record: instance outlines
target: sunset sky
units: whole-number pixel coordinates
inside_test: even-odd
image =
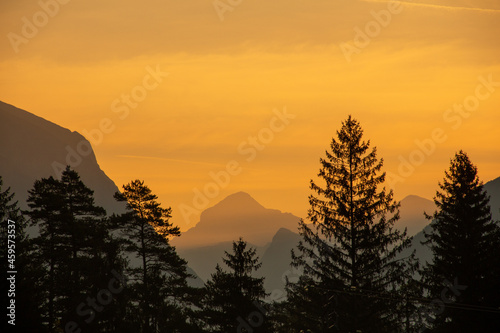
[[[140,2],[127,0],[40,0],[7,0],[0,2],[0,99],[84,135],[110,119],[101,140],[92,141],[99,165],[118,186],[137,178],[144,179],[164,204],[173,208],[174,222],[186,230],[199,220],[196,212],[183,217],[182,206],[201,211],[234,192],[246,191],[265,206],[306,217],[309,180],[317,175],[320,157],[349,113],[360,122],[366,135],[385,162],[384,170],[402,178],[395,186],[396,199],[401,199],[410,194],[432,198],[453,154],[463,148],[479,168],[479,175],[484,182],[500,177],[500,0],[383,1],[325,0],[149,0]],[[238,171],[204,204],[193,204],[196,189],[202,191],[212,180],[210,174],[219,173],[236,160]],[[417,162],[412,173],[400,165],[402,160]],[[276,115],[285,113],[289,117],[279,121]],[[423,149],[415,141],[426,142]],[[419,153],[432,147],[430,154]],[[252,137],[257,137],[256,150]]]

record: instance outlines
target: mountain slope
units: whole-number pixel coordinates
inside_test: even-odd
[[[203,212],[198,225],[183,234],[178,238],[172,240],[172,244],[176,246],[178,252],[205,282],[215,270],[216,263],[226,269],[221,260],[225,251],[230,251],[232,242],[241,236],[251,246],[256,248],[262,263],[262,267],[255,275],[265,277],[265,289],[278,298],[284,294],[284,277],[297,277],[299,272],[291,268],[291,250],[297,246],[300,239],[297,228],[299,218],[279,211],[265,208],[245,192],[239,192],[225,198],[219,203]],[[429,223],[423,215],[424,210],[432,213],[434,206],[432,201],[416,196],[409,196],[401,201],[401,218],[397,223],[396,227],[401,230],[407,227],[409,235],[416,233]]]
[[[115,201],[113,195],[118,189],[114,183],[100,168],[89,142],[80,134],[69,130],[35,115],[0,101],[0,174],[3,178],[5,186],[10,186],[22,208],[26,208],[27,191],[31,189],[35,180],[51,176],[59,177],[60,173],[56,170],[69,163],[80,175],[84,183],[95,192],[96,203],[106,209],[109,215],[113,212],[120,212],[124,211],[124,205]]]
[[[415,235],[428,225],[429,221],[425,218],[424,213],[432,214],[436,208],[436,207],[433,201],[414,195],[410,195],[401,200],[400,215],[400,219],[396,223],[396,228],[402,230],[407,227],[407,235],[411,237]]]
[[[247,193],[243,192],[238,192],[227,197],[214,206],[203,211],[200,217],[200,222],[194,227],[183,233],[181,237],[175,239],[171,242],[180,250],[191,248],[199,248],[218,244],[224,242],[231,242],[238,239],[241,236],[248,242],[257,246],[264,246],[269,243],[276,232],[281,228],[286,228],[290,230],[297,230],[299,218],[289,213],[282,213],[280,210],[268,209],[261,205]]]
[[[257,272],[261,275],[266,277],[264,284],[265,289],[273,295],[270,296],[278,298],[285,293],[285,277],[292,278],[296,272],[291,266],[291,250],[296,248],[302,236],[284,228],[280,228],[273,238],[272,242],[262,256],[262,268]]]
[[[500,221],[500,177],[497,178],[488,182],[484,184],[484,188],[487,192],[490,197],[490,205],[493,219],[497,221]]]
[[[188,263],[203,281],[207,281],[215,270],[216,265],[220,264],[223,269],[227,269],[222,260],[225,251],[232,252],[232,242],[238,240],[240,236],[247,242],[249,247],[256,248],[258,257],[265,263],[255,276],[266,276],[266,288],[284,288],[281,280],[282,270],[290,265],[290,250],[298,244],[298,239],[289,235],[298,235],[289,230],[297,230],[299,218],[289,213],[283,213],[278,210],[265,208],[248,194],[244,192],[238,192],[227,197],[214,206],[205,210],[200,217],[200,222],[194,227],[171,241],[176,248],[180,256],[186,259]]]
[[[221,263],[225,251],[230,251],[232,242],[241,236],[251,246],[256,248],[262,263],[262,267],[255,276],[265,276],[265,287],[273,299],[281,299],[284,294],[284,278],[294,279],[301,273],[291,267],[291,250],[296,247],[301,237],[297,233],[297,225],[299,218],[289,214],[282,213],[278,210],[266,209],[245,192],[239,192],[226,198],[216,205],[203,212],[198,225],[172,241],[179,253],[205,282],[214,271],[217,263],[222,264],[223,269],[227,268]],[[423,229],[430,231],[429,221],[424,217],[424,211],[431,215],[436,209],[433,201],[412,195],[401,200],[400,213],[401,217],[396,223],[396,228],[402,230],[407,227],[409,237],[413,236],[411,248],[404,251],[400,256],[406,256],[416,249],[416,254],[422,263],[432,260],[432,254],[428,247],[421,244],[424,239]],[[500,178],[485,184],[485,188],[491,197],[492,212],[498,211],[500,202]]]
[[[65,166],[67,158],[72,164],[72,168],[78,172],[82,180],[90,189],[94,190],[94,196],[97,204],[105,208],[108,214],[115,213],[122,213],[125,209],[125,205],[116,201],[113,197],[118,188],[114,183],[100,168],[89,142],[80,134],[69,130],[35,115],[0,101],[0,174],[3,179],[5,187],[10,187],[15,194],[21,208],[26,209],[27,190],[31,189],[35,180],[51,176],[60,177],[54,167],[60,164]],[[195,277],[188,280],[189,284],[200,288],[203,283],[189,266],[187,271]],[[131,264],[136,266],[140,264],[135,256],[131,254],[127,257]],[[82,155],[77,152],[86,146],[91,148]],[[27,228],[32,236],[38,232],[36,228]],[[68,155],[68,151],[73,152]]]
[[[265,246],[256,246],[250,243],[247,246],[255,248],[263,266],[253,275],[256,277],[265,277],[265,281],[264,286],[267,292],[277,295],[284,295],[285,289],[284,276],[290,277],[297,273],[290,267],[291,259],[291,250],[297,246],[300,239],[300,235],[282,227],[277,232],[270,243]],[[196,248],[177,250],[180,256],[187,260],[189,265],[203,281],[207,281],[215,271],[216,264],[219,264],[224,270],[228,269],[223,262],[224,252],[232,252],[232,242],[223,242],[218,244]]]
[[[211,274],[215,273],[216,264],[219,264],[224,270],[228,270],[226,266],[223,262],[222,258],[225,258],[225,251],[232,253],[232,242],[223,242],[221,243],[197,248],[183,249],[177,249],[178,254],[187,261],[189,266],[195,271],[198,277],[204,281],[210,279]],[[258,257],[262,259],[262,255],[267,247],[261,247],[248,243],[248,247],[252,247],[256,249]]]
[[[432,230],[431,225],[427,225],[423,230],[419,232],[414,236],[412,240],[411,247],[407,249],[400,254],[401,257],[409,255],[414,249],[416,252],[416,256],[423,265],[426,262],[430,262],[432,259],[432,253],[428,246],[422,244],[423,241],[425,241],[424,231],[429,234]],[[491,209],[493,220],[500,221],[500,177],[486,183],[485,182],[484,188],[490,197],[490,203]],[[433,210],[425,212],[431,214],[435,211]]]

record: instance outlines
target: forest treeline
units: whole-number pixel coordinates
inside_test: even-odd
[[[109,215],[95,203],[92,190],[83,183],[77,172],[67,167],[60,178],[49,177],[37,180],[30,191],[26,211],[21,211],[12,192],[0,183],[1,250],[5,273],[13,263],[17,271],[15,294],[16,310],[15,331],[48,333],[117,332],[145,333],[174,332],[315,332],[498,332],[500,327],[500,224],[492,219],[488,197],[478,176],[477,168],[463,151],[456,152],[433,199],[438,209],[427,217],[431,222],[431,231],[425,234],[425,245],[430,247],[434,257],[431,262],[420,264],[413,253],[407,255],[412,239],[394,227],[399,217],[399,204],[384,186],[383,160],[378,158],[376,149],[363,139],[363,131],[358,121],[349,116],[343,123],[320,162],[320,169],[316,178],[311,180],[308,217],[299,223],[301,241],[292,253],[290,265],[302,273],[299,278],[286,283],[286,300],[270,301],[264,287],[264,278],[257,278],[261,264],[256,252],[242,238],[234,241],[232,251],[221,254],[225,265],[215,267],[215,272],[202,288],[192,287],[186,261],[178,255],[170,240],[181,235],[179,229],[170,222],[173,210],[161,206],[156,196],[143,181],[135,180],[123,186],[114,199],[126,203],[127,213]],[[7,237],[15,233],[15,252],[9,249]],[[28,237],[28,229],[36,229],[36,236]],[[8,220],[15,221],[15,228],[8,227]]]

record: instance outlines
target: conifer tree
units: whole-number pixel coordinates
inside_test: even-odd
[[[62,273],[58,268],[66,254],[62,251],[58,251],[58,244],[62,241],[59,236],[59,231],[61,227],[61,219],[58,211],[62,204],[59,185],[58,181],[52,177],[35,181],[33,189],[29,191],[28,206],[32,209],[26,213],[30,217],[31,225],[39,227],[39,237],[34,238],[35,254],[33,259],[40,263],[44,271],[43,278],[41,285],[45,292],[44,303],[39,305],[44,317],[48,332],[56,332],[56,326],[62,315],[62,306],[59,304],[57,295],[61,294],[56,289],[59,281],[64,280],[58,276]]]
[[[429,263],[424,272],[424,280],[429,291],[431,299],[443,300],[444,307],[435,309],[427,319],[434,332],[497,332],[500,325],[500,270],[500,228],[492,219],[488,196],[478,175],[477,168],[470,160],[466,152],[460,151],[454,156],[442,182],[440,184],[434,200],[438,210],[427,219],[432,219],[432,232],[426,234],[426,244],[430,247],[434,255],[433,262]]]
[[[216,271],[205,285],[204,310],[205,320],[210,332],[218,332],[222,333],[229,332],[270,332],[270,324],[266,317],[267,311],[264,305],[265,291],[263,286],[264,278],[256,278],[251,275],[261,267],[254,248],[247,249],[247,243],[241,239],[233,243],[233,253],[225,252],[224,264],[229,268],[229,272],[225,271],[217,264]]]
[[[188,286],[187,279],[191,277],[187,272],[186,261],[180,258],[169,242],[169,238],[181,235],[179,229],[170,222],[172,208],[162,208],[155,195],[141,180],[135,180],[123,186],[123,192],[114,194],[117,200],[126,202],[128,211],[120,217],[121,229],[127,242],[126,250],[137,258],[139,262],[131,264],[130,273],[131,284],[135,291],[135,300],[139,311],[140,332],[144,333],[155,332],[172,332],[180,329],[179,325],[185,331],[196,325],[194,321],[187,318],[187,314],[192,309],[196,291]]]
[[[15,194],[10,192],[10,188],[3,189],[3,180],[0,175],[0,257],[3,261],[1,267],[4,274],[9,271],[15,271],[15,289],[9,298],[4,297],[3,299],[9,301],[9,304],[3,303],[5,310],[10,304],[10,299],[14,299],[16,308],[15,327],[7,323],[10,317],[6,317],[3,322],[6,327],[15,328],[20,331],[28,333],[35,332],[44,332],[41,315],[37,304],[41,302],[42,293],[39,288],[38,278],[42,273],[32,259],[33,253],[31,242],[25,231],[27,222],[21,212],[17,202],[18,201],[14,201]],[[4,277],[1,284],[6,288],[1,288],[10,294],[10,282]]]
[[[292,251],[292,265],[304,270],[298,283],[289,283],[287,289],[289,296],[291,313],[304,319],[300,324],[305,331],[322,332],[387,332],[395,330],[398,325],[394,311],[397,302],[396,291],[416,267],[412,257],[396,261],[396,255],[410,245],[410,238],[394,228],[394,224],[399,218],[398,204],[393,200],[393,192],[381,187],[386,179],[382,171],[383,159],[378,160],[375,148],[370,149],[370,141],[363,141],[363,131],[358,121],[349,116],[337,133],[337,139],[333,138],[325,158],[320,159],[321,166],[318,176],[323,183],[311,180],[311,188],[315,194],[309,196],[310,207],[308,217],[312,224],[300,221],[299,228],[302,238],[298,247],[298,254]]]
[[[33,189],[29,191],[28,205],[30,209],[27,213],[33,226],[38,227],[39,236],[33,239],[34,251],[33,259],[44,271],[40,284],[45,293],[44,301],[40,306],[46,320],[46,325],[49,332],[63,330],[74,322],[81,329],[101,330],[105,327],[110,327],[111,320],[109,315],[116,304],[116,300],[111,304],[106,303],[106,309],[100,305],[79,307],[81,303],[85,304],[89,297],[95,297],[100,290],[105,290],[112,275],[112,271],[119,272],[123,269],[124,263],[116,249],[117,245],[110,235],[104,209],[95,204],[92,190],[85,186],[76,172],[67,167],[63,172],[60,180],[50,177],[35,181]],[[104,321],[100,319],[106,314],[108,318]]]

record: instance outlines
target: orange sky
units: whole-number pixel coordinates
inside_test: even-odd
[[[493,0],[406,1],[399,3],[380,1],[326,0],[230,1],[195,0],[105,1],[8,0],[0,2],[0,99],[80,133],[97,129],[104,118],[112,125],[93,144],[101,168],[119,185],[136,178],[144,178],[165,206],[172,206],[175,223],[186,229],[198,220],[196,212],[216,203],[229,194],[242,190],[248,192],[265,206],[305,216],[309,181],[318,172],[319,162],[341,122],[350,113],[361,122],[366,134],[385,161],[385,170],[402,177],[395,185],[396,199],[411,194],[432,197],[454,152],[463,148],[478,166],[481,177],[485,182],[500,176],[500,111],[500,2]],[[211,175],[226,169],[228,163],[233,163],[228,184],[213,187]],[[193,202],[196,189],[202,190],[207,186],[213,193],[210,198]],[[435,144],[430,155],[423,155],[415,140]],[[412,160],[417,164],[413,173],[401,167],[401,159]],[[291,116],[283,122],[272,119],[285,110]],[[257,137],[256,149],[251,137]]]

